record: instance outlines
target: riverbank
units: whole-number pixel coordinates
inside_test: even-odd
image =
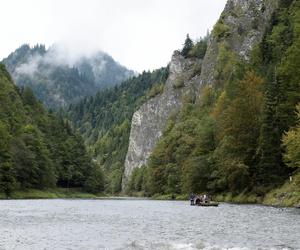
[[[10,196],[8,198],[4,193],[0,193],[0,199],[62,199],[66,198],[75,199],[95,199],[100,197],[104,197],[104,195],[102,194],[94,194],[83,192],[79,189],[54,188],[56,189],[37,190],[35,189],[20,190],[12,192]]]
[[[258,196],[252,193],[242,193],[238,195],[234,195],[231,193],[226,193],[218,194],[213,197],[213,200],[219,202],[224,202],[242,204],[259,204],[284,207],[300,207],[300,173],[293,176],[292,181],[288,181],[282,186],[272,190],[264,196]],[[86,199],[113,198],[108,195],[103,194],[94,194],[82,192],[80,189],[76,189],[54,188],[56,189],[38,190],[32,189],[15,191],[11,193],[10,197],[6,197],[4,193],[0,193],[0,199],[73,199]],[[153,200],[188,200],[188,195],[177,195],[168,194],[164,195],[155,195],[152,197],[146,197]],[[116,199],[128,199],[136,197],[137,198],[145,198],[144,193],[142,192],[136,192],[127,197],[119,196],[113,197]]]
[[[213,200],[219,202],[223,202],[241,204],[259,204],[272,206],[285,207],[300,207],[300,172],[292,177],[292,181],[289,180],[280,187],[272,190],[263,196],[259,196],[253,193],[243,193],[236,195],[228,192],[214,195]],[[167,194],[165,195],[156,195],[150,198],[156,200],[187,200],[189,195],[177,195],[175,196],[171,194]]]

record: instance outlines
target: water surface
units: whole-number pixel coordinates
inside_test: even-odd
[[[283,209],[253,205],[239,205],[221,204],[218,208],[212,207],[191,207],[188,202],[178,201],[124,200],[1,200],[0,205],[0,249],[122,249],[131,249],[135,250],[152,249],[249,249],[300,249],[300,209],[287,208]]]

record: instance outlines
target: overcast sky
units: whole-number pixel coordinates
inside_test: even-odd
[[[48,47],[54,43],[65,45],[71,55],[89,54],[97,50],[102,50],[112,55],[115,59],[128,68],[139,71],[158,68],[165,65],[169,62],[173,51],[181,47],[187,33],[194,39],[204,36],[207,30],[212,28],[224,8],[226,0],[25,0],[3,0],[1,3],[0,16],[1,28],[0,59],[5,57],[25,42],[31,45],[39,43],[44,44]]]

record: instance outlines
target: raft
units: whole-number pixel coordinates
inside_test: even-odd
[[[191,204],[189,205],[194,206],[199,206],[212,207],[210,206],[214,207],[218,207],[219,203],[217,202],[212,201],[210,196],[210,199],[206,194],[205,196],[201,196],[191,197],[193,199],[190,199]]]
[[[214,207],[218,207],[219,203],[215,202],[203,203],[205,202],[201,202],[195,205],[198,206],[204,206],[208,207],[213,206]]]
[[[191,206],[199,206],[212,207],[210,206],[214,207],[218,207],[219,203],[215,202],[198,202],[196,201],[195,203],[191,203]]]

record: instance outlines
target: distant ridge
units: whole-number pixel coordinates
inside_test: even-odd
[[[86,96],[90,96],[99,90],[116,85],[120,83],[134,75],[133,71],[129,70],[117,62],[109,55],[101,51],[88,56],[82,56],[75,58],[70,58],[66,50],[54,45],[47,50],[44,45],[36,45],[32,48],[28,44],[24,44],[7,57],[3,61],[18,86],[27,86],[31,88],[38,99],[42,101],[48,108],[56,109],[64,107],[81,99]]]

